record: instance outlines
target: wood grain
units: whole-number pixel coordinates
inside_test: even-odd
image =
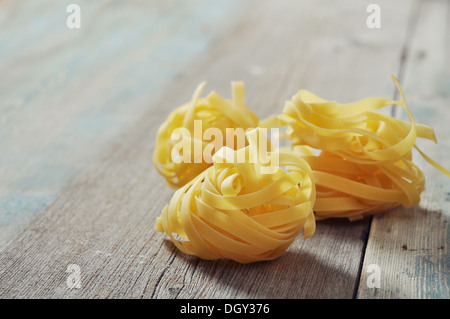
[[[2,73],[0,80],[0,176],[0,247],[7,243],[37,214],[53,201],[64,187],[91,162],[95,160],[109,143],[135,123],[148,108],[148,101],[155,98],[201,52],[208,49],[231,24],[226,17],[232,12],[239,18],[240,12],[235,12],[236,0],[212,4],[202,0],[194,1],[189,6],[183,1],[160,3],[156,1],[77,1],[81,9],[81,29],[69,29],[66,25],[66,6],[73,1],[25,1],[5,1],[0,3],[0,69]]]
[[[72,111],[65,113],[67,123],[80,112],[90,113],[96,105],[109,106],[97,118],[102,119],[111,112],[119,118],[126,117],[119,129],[114,129],[115,120],[105,129],[103,138],[98,139],[94,133],[83,135],[83,140],[60,157],[78,168],[65,176],[48,194],[52,195],[31,221],[3,247],[0,257],[0,296],[7,298],[336,298],[371,297],[363,292],[364,270],[360,268],[364,257],[365,264],[384,247],[373,245],[378,221],[370,229],[372,238],[365,250],[371,219],[354,222],[331,220],[318,222],[316,234],[306,241],[299,237],[282,257],[274,261],[244,265],[224,260],[206,261],[179,253],[165,236],[153,230],[154,221],[173,193],[153,168],[151,159],[157,128],[173,108],[189,99],[196,85],[204,80],[208,81],[207,91],[213,90],[230,97],[230,81],[241,80],[246,83],[248,106],[262,118],[282,110],[283,102],[303,87],[325,98],[346,102],[368,96],[392,96],[394,88],[388,74],[399,72],[412,14],[410,1],[378,1],[383,9],[383,28],[374,30],[366,27],[368,1],[248,1],[243,4],[224,6],[226,14],[220,15],[211,7],[203,7],[197,16],[179,12],[163,19],[159,16],[173,8],[159,7],[155,2],[133,1],[137,13],[120,2],[103,2],[99,5],[93,29],[78,38],[79,50],[75,58],[87,61],[79,71],[69,74],[66,93],[55,99],[50,98],[53,87],[39,99],[30,94],[30,105],[49,105],[40,115],[37,107],[23,119],[12,111],[9,116],[21,127],[34,114],[44,118],[56,113],[63,102],[70,101]],[[23,54],[23,59],[15,60],[11,52],[2,68],[19,68],[16,82],[8,84],[13,89],[29,73],[19,64],[29,58],[41,59],[37,53]],[[202,27],[216,29],[208,40],[188,31],[198,26],[179,24],[183,18],[192,21],[205,16],[214,17]],[[152,17],[158,19],[155,45],[144,46],[141,39],[154,34],[142,20],[151,8],[160,8]],[[132,33],[138,23],[143,36],[127,37],[128,42],[97,46],[98,41],[116,34],[120,39],[122,27]],[[81,270],[81,289],[69,289],[66,284],[69,264],[78,264]],[[163,61],[151,64],[148,60],[162,56],[150,54],[159,45],[165,47],[164,53],[169,54],[165,63],[174,65],[172,69],[157,68]],[[58,50],[48,49],[57,58],[65,52],[62,38],[49,36],[49,40]],[[3,174],[12,180],[21,164],[14,166],[12,157],[6,166],[2,163]],[[9,147],[17,143],[16,158],[21,158],[26,143],[14,136],[8,139]],[[44,120],[39,120],[33,132],[40,131],[55,146]],[[112,23],[124,8],[135,15],[116,24]],[[58,64],[48,63],[41,68],[51,75]],[[200,41],[197,50],[189,51],[191,41]],[[16,189],[2,188],[3,194],[15,194]],[[132,91],[118,96],[122,85]],[[150,75],[144,76],[149,65],[156,67]],[[146,90],[147,82],[163,82]],[[96,65],[99,72],[93,77],[90,66]],[[134,58],[142,64],[132,67],[129,61]],[[127,73],[134,80],[129,83],[122,79]],[[71,145],[76,138],[70,137],[64,145]],[[87,90],[81,97],[75,88]],[[73,134],[84,133],[81,125]],[[26,92],[19,91],[18,98],[26,96]],[[44,156],[36,146],[33,150]],[[203,2],[196,2],[198,10]],[[48,161],[51,165],[62,161]],[[64,81],[56,80],[57,87]],[[61,138],[55,132],[53,139]],[[30,173],[24,168],[24,177]],[[111,56],[102,60],[109,51]]]
[[[358,294],[358,298],[418,298],[449,299],[449,282],[450,260],[448,255],[450,210],[449,203],[450,180],[428,164],[416,153],[414,158],[426,176],[426,190],[422,195],[420,205],[409,209],[399,208],[389,213],[375,217],[371,225]],[[450,28],[448,17],[450,6],[449,1],[422,1],[416,3],[412,17],[414,22],[411,26],[410,38],[405,51],[403,82],[408,104],[418,122],[431,126],[435,129],[438,145],[418,140],[417,145],[427,154],[445,167],[450,167],[448,155],[450,150],[448,119],[448,112],[450,85]],[[371,264],[377,264],[380,268],[381,280],[379,288],[367,288],[367,280],[371,273],[366,268]],[[398,113],[400,117],[406,115]]]

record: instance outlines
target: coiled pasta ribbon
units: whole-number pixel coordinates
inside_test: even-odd
[[[164,208],[155,225],[156,230],[167,234],[173,242],[182,252],[205,259],[227,258],[244,263],[275,259],[287,249],[298,234],[303,230],[305,239],[312,236],[315,230],[315,220],[313,210],[315,195],[315,187],[311,176],[312,172],[308,164],[294,153],[275,153],[278,157],[278,165],[272,174],[262,174],[261,168],[263,164],[258,160],[252,161],[253,155],[258,154],[257,140],[262,136],[260,129],[254,129],[245,134],[250,145],[236,151],[224,147],[213,156],[213,165],[200,174],[174,193],[169,205]]]
[[[243,82],[232,82],[233,100],[226,100],[213,91],[205,98],[200,97],[206,83],[202,82],[196,89],[190,102],[183,104],[170,113],[167,119],[160,127],[157,133],[155,150],[153,156],[154,165],[157,170],[166,180],[170,187],[177,188],[184,185],[211,165],[211,156],[224,145],[234,149],[239,148],[239,141],[235,143],[235,138],[226,140],[230,130],[235,128],[244,130],[257,127],[259,122],[258,117],[246,107],[244,87]],[[221,136],[216,136],[211,143],[212,136],[204,136],[208,129],[220,130]],[[176,149],[180,139],[188,146],[181,149]],[[204,151],[212,146],[215,148]]]
[[[416,148],[429,163],[449,177],[450,172],[424,154],[415,144],[417,137],[428,139],[437,142],[432,128],[416,123],[406,103],[404,94],[397,79],[392,77],[402,97],[402,101],[373,97],[347,104],[325,100],[305,90],[298,92],[291,100],[286,102],[283,112],[279,117],[281,125],[288,125],[287,136],[292,142],[293,148],[299,152],[312,168],[317,189],[316,204],[314,208],[317,219],[333,217],[346,217],[352,220],[361,218],[365,215],[382,212],[401,204],[408,207],[418,204],[425,185],[425,179],[422,172],[412,161],[412,147]],[[375,110],[394,104],[402,106],[406,112],[410,122],[402,121],[376,111]],[[315,156],[312,149],[321,150],[320,156]]]

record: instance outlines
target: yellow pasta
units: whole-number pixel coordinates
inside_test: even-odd
[[[227,258],[243,263],[274,259],[280,256],[301,232],[308,238],[314,234],[316,220],[337,217],[343,217],[354,220],[385,211],[400,205],[410,207],[419,203],[421,194],[425,188],[425,178],[422,172],[412,161],[412,149],[415,148],[424,159],[445,175],[450,176],[450,172],[423,153],[416,145],[417,137],[437,142],[432,128],[416,123],[406,103],[404,94],[397,79],[391,76],[402,97],[402,101],[373,97],[346,104],[325,100],[306,90],[301,90],[286,103],[282,114],[269,117],[262,121],[246,107],[243,82],[232,82],[233,100],[227,100],[213,92],[204,98],[200,98],[205,82],[198,86],[190,102],[175,109],[159,129],[153,158],[155,167],[171,187],[177,188],[169,204],[162,211],[155,224],[156,231],[165,232],[181,252],[205,259]],[[287,125],[286,138],[292,142],[290,147],[281,151],[270,150],[270,144],[263,128]],[[402,121],[376,111],[395,104],[403,107],[410,121]],[[230,129],[240,129],[246,132],[243,143],[237,143],[236,136],[230,134]],[[211,145],[211,128],[219,132]],[[260,147],[263,137],[270,152]],[[267,159],[275,155],[278,161],[268,164]]]
[[[280,256],[290,245],[297,235],[303,231],[305,239],[312,236],[315,230],[315,220],[313,210],[315,195],[315,187],[311,176],[312,172],[308,164],[294,153],[284,153],[268,152],[278,157],[278,165],[271,174],[262,173],[261,166],[268,165],[258,160],[251,160],[259,152],[258,139],[264,137],[260,129],[253,129],[246,134],[249,145],[236,151],[224,147],[214,155],[212,165],[174,193],[169,205],[164,208],[155,225],[156,230],[167,234],[173,242],[182,252],[205,259],[227,258],[243,263],[274,259]]]
[[[444,174],[450,176],[449,172],[420,151],[415,143],[418,137],[428,139],[437,142],[433,130],[429,127],[417,124],[405,101],[404,94],[396,78],[392,76],[402,97],[402,101],[373,97],[347,104],[325,100],[305,90],[300,91],[288,102],[279,118],[281,125],[288,125],[287,136],[292,142],[293,148],[299,152],[312,168],[317,189],[316,204],[314,208],[317,219],[336,217],[346,217],[352,220],[360,218],[366,215],[385,211],[400,204],[408,208],[419,203],[421,193],[424,189],[425,179],[422,172],[412,161],[412,149],[416,148],[427,161]],[[402,106],[406,112],[409,122],[402,121],[376,111],[376,110],[394,104]],[[314,149],[322,151],[319,156],[315,156]]]
[[[226,137],[230,130],[235,128],[244,130],[257,127],[259,122],[258,117],[246,107],[245,101],[244,84],[240,82],[232,82],[233,100],[226,100],[216,93],[212,92],[204,98],[199,97],[207,83],[203,82],[196,89],[190,102],[183,104],[174,110],[160,127],[157,133],[156,145],[153,157],[154,164],[157,170],[166,180],[170,187],[177,188],[186,184],[211,165],[210,156],[222,146],[226,145],[235,150],[240,144],[232,139],[227,141]],[[220,131],[222,135],[211,141],[213,136],[204,137],[208,129],[215,129]],[[175,149],[178,143],[177,138],[186,140],[189,147],[185,147],[181,151]],[[208,152],[204,150],[210,146],[215,147]],[[181,159],[177,161],[177,157]]]

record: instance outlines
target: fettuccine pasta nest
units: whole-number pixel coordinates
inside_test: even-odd
[[[168,206],[164,208],[155,226],[156,230],[167,234],[173,242],[182,252],[205,259],[227,258],[243,263],[275,259],[285,251],[300,232],[304,231],[304,238],[312,236],[315,230],[315,220],[313,210],[315,198],[315,188],[310,167],[303,159],[293,153],[275,153],[278,158],[278,165],[271,174],[262,173],[261,163],[249,160],[254,152],[258,152],[256,141],[260,133],[258,128],[247,133],[249,145],[237,151],[224,147],[213,156],[213,166],[208,168],[175,192]],[[245,161],[237,161],[238,158],[245,158]]]
[[[223,99],[217,92],[212,92],[202,99],[200,96],[207,82],[202,82],[196,89],[190,102],[183,104],[170,113],[167,119],[160,127],[157,133],[156,145],[153,157],[154,165],[159,173],[164,177],[169,186],[176,188],[183,186],[212,164],[211,156],[224,145],[234,149],[246,146],[233,141],[227,143],[226,137],[230,129],[240,129],[245,130],[258,127],[259,123],[258,117],[246,107],[244,87],[244,82],[232,82],[232,100]],[[219,129],[223,138],[216,137],[213,141],[206,140],[204,133],[209,129]],[[189,146],[180,150],[175,149],[179,139],[185,139]],[[215,147],[206,151],[207,145]]]
[[[313,171],[317,189],[316,204],[314,208],[317,219],[336,217],[346,217],[352,220],[361,218],[367,215],[386,211],[398,205],[410,207],[419,203],[421,193],[425,188],[425,179],[423,173],[412,161],[412,149],[416,148],[425,159],[448,177],[450,172],[426,156],[415,144],[418,137],[437,142],[432,128],[416,123],[406,103],[404,94],[396,78],[392,76],[402,97],[401,101],[373,97],[346,104],[325,100],[305,90],[301,90],[290,100],[286,102],[283,112],[279,117],[281,125],[288,125],[287,138],[292,141],[292,146],[310,165]],[[407,112],[409,123],[375,111],[394,104],[401,106]],[[320,151],[320,155],[316,156],[314,150]]]

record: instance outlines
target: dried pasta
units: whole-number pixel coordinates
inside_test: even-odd
[[[244,82],[232,82],[232,90],[233,96],[232,100],[225,99],[215,92],[211,92],[208,96],[201,98],[200,96],[206,84],[204,81],[196,89],[190,102],[183,104],[170,113],[167,119],[160,127],[157,133],[155,149],[153,156],[154,165],[157,170],[165,179],[169,186],[176,188],[183,186],[212,164],[210,158],[213,153],[225,145],[234,149],[239,148],[239,142],[232,145],[226,141],[227,131],[234,128],[245,130],[258,127],[259,121],[258,117],[246,107],[244,87]],[[222,134],[222,138],[215,138],[212,142],[204,138],[204,133],[210,128],[219,129]],[[177,138],[186,140],[190,147],[179,150],[174,149],[178,142]],[[209,153],[205,151],[209,144],[215,146]],[[174,151],[176,156],[189,160],[174,160]],[[202,128],[195,127],[196,120]],[[180,132],[178,137],[174,136],[178,129]]]
[[[425,178],[422,172],[412,161],[412,149],[416,148],[427,161],[441,172],[450,177],[450,172],[424,154],[415,144],[418,137],[428,139],[437,142],[432,128],[416,123],[406,103],[404,93],[396,78],[392,76],[403,100],[399,101],[384,98],[372,97],[346,104],[325,100],[305,90],[299,91],[291,100],[286,102],[283,113],[278,116],[281,125],[287,125],[287,138],[292,141],[292,148],[309,163],[312,169],[317,190],[316,204],[314,208],[317,219],[336,217],[346,217],[352,220],[361,218],[366,215],[383,212],[398,205],[410,207],[419,203],[421,193],[425,187]],[[376,111],[377,110],[395,104],[402,106],[408,116],[409,122],[402,121]],[[317,156],[315,150],[321,152]]]
[[[167,234],[173,242],[182,252],[205,259],[214,259],[225,258],[244,263],[275,259],[287,249],[299,233],[303,231],[305,239],[312,236],[315,230],[315,220],[313,210],[315,198],[315,188],[310,167],[305,161],[292,152],[282,153],[275,153],[278,157],[278,165],[272,174],[261,174],[261,161],[249,159],[259,151],[257,141],[263,134],[259,128],[247,132],[248,146],[235,151],[225,146],[214,155],[212,165],[175,192],[169,204],[163,210],[155,225],[156,230]],[[238,162],[238,158],[246,160]]]

